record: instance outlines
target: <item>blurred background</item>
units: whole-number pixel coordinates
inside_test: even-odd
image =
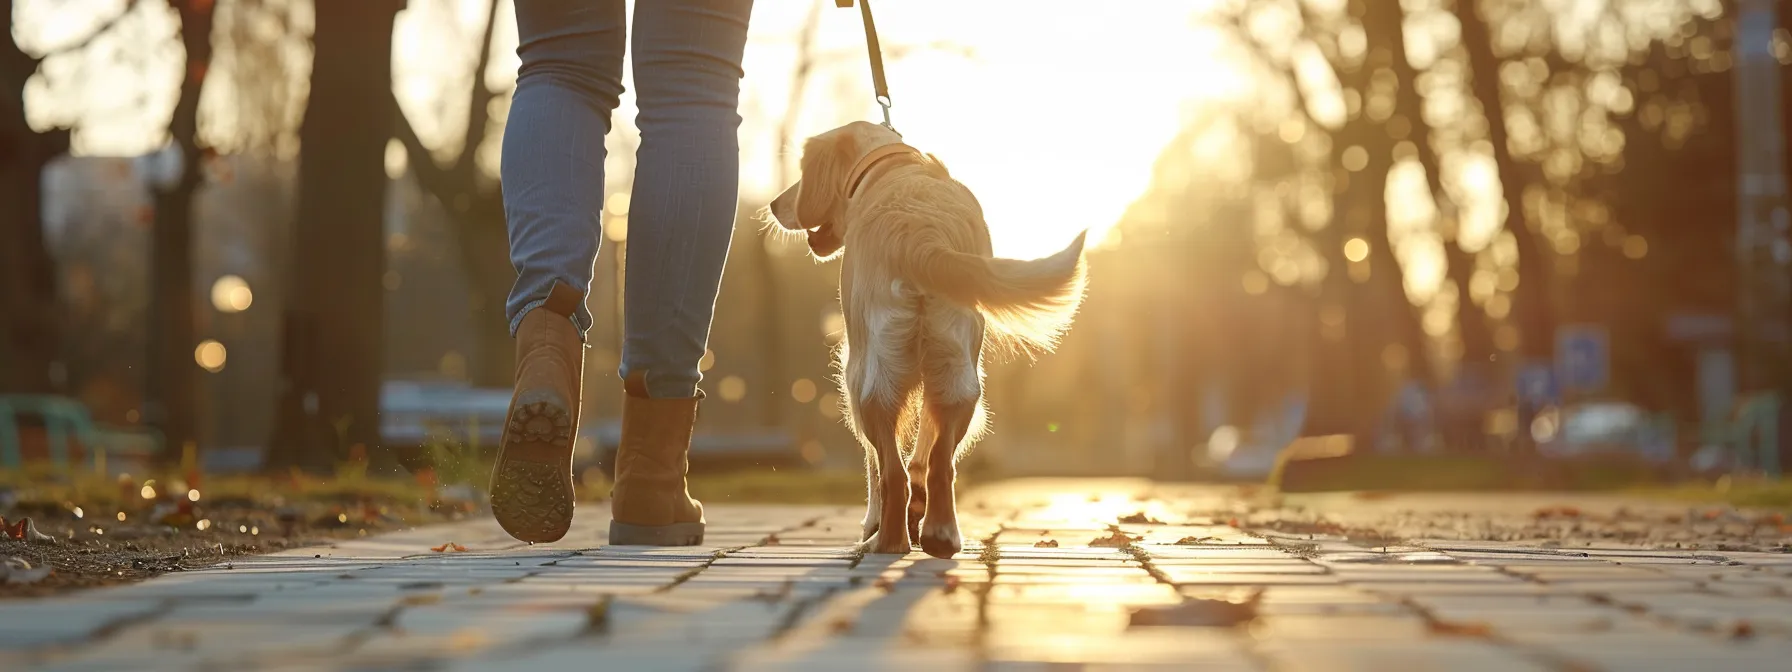
[[[940,156],[982,201],[999,256],[1041,257],[1091,229],[1091,290],[1077,324],[1054,356],[990,367],[994,432],[966,467],[977,475],[1146,475],[1161,478],[1262,478],[1297,436],[1348,436],[1360,453],[1570,460],[1603,454],[1671,473],[1769,472],[1792,457],[1778,431],[1792,303],[1782,82],[1792,61],[1791,13],[1771,0],[1176,0],[985,2],[914,0],[878,4],[896,125],[913,145]],[[352,456],[387,462],[495,448],[513,369],[501,304],[511,280],[496,167],[518,58],[511,0],[0,0],[0,262],[0,460],[87,459],[95,447],[148,460],[195,451],[211,469],[325,469]],[[756,212],[795,178],[800,140],[853,119],[876,119],[859,16],[829,0],[760,0],[744,65],[741,213],[705,366],[706,403],[693,458],[699,468],[858,470],[862,453],[841,425],[827,349],[841,336],[836,265],[814,263],[800,243],[762,235]],[[609,144],[605,240],[594,294],[580,468],[601,469],[618,427],[619,265],[627,252],[634,129],[632,95],[625,95]]]

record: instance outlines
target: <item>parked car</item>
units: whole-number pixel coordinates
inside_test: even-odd
[[[1615,401],[1599,401],[1544,409],[1533,421],[1531,431],[1540,453],[1551,458],[1572,458],[1602,456],[1623,456],[1639,458],[1652,462],[1666,462],[1674,458],[1671,436],[1665,443],[1659,429],[1645,410],[1632,404]]]

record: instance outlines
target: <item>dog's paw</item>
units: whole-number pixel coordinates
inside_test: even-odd
[[[922,550],[929,555],[936,558],[949,559],[961,551],[963,547],[962,537],[959,528],[954,524],[931,526],[924,525],[921,533],[918,538]]]
[[[906,537],[906,530],[897,530],[895,534],[884,534],[882,530],[873,534],[863,543],[867,553],[887,555],[905,555],[912,550]]]

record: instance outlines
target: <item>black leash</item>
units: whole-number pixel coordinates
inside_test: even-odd
[[[865,31],[876,102],[881,106],[884,120],[881,125],[896,133],[892,124],[890,114],[892,103],[888,90],[881,54],[881,48],[876,31],[869,0],[858,0]],[[838,8],[851,8],[855,0],[835,0]]]

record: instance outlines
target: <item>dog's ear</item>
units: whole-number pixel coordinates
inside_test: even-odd
[[[829,227],[835,224],[845,199],[845,177],[856,157],[851,152],[851,135],[830,134],[811,138],[805,143],[801,166],[802,173],[797,198],[796,218],[802,228],[810,230]]]
[[[797,205],[804,182],[800,180],[785,190],[770,203],[767,210],[772,218],[781,228],[791,231],[801,231],[806,229],[798,213]]]

